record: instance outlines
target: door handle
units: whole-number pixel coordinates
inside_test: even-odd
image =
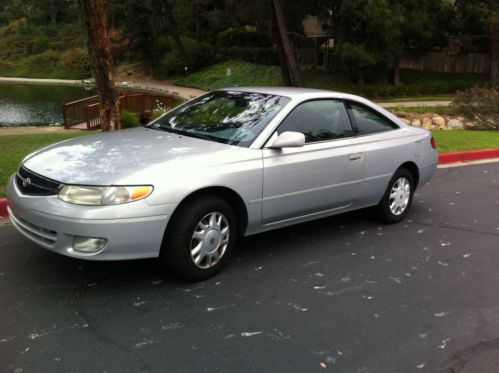
[[[352,161],[356,161],[361,159],[362,157],[362,153],[354,153],[349,155],[349,160]]]

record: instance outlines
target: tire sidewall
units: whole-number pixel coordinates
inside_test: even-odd
[[[183,279],[189,281],[200,281],[213,276],[221,270],[230,255],[235,242],[237,231],[237,223],[234,211],[226,201],[216,196],[208,196],[194,199],[183,205],[179,206],[178,214],[174,215],[173,220],[169,225],[166,231],[163,248],[162,249],[161,258],[170,272]],[[203,217],[212,212],[218,212],[224,215],[228,222],[229,226],[229,241],[223,256],[220,259],[212,268],[204,269],[200,268],[194,264],[190,253],[192,236],[199,222]]]
[[[395,172],[389,183],[384,195],[378,207],[380,216],[384,222],[390,224],[394,224],[402,221],[407,214],[411,206],[414,193],[414,180],[412,175],[410,171],[404,168],[401,168]],[[396,181],[400,179],[400,178],[404,178],[408,180],[410,187],[410,191],[409,200],[407,205],[405,209],[401,214],[397,215],[393,214],[390,208],[390,193]]]

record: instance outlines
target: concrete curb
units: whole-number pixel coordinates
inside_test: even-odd
[[[4,198],[0,198],[0,218],[8,219],[7,206],[7,200]]]
[[[449,153],[439,154],[439,164],[444,164],[462,162],[466,162],[486,159],[495,158],[499,158],[499,149],[482,149],[484,150],[466,151]]]
[[[444,164],[464,162],[474,161],[488,159],[499,158],[499,149],[484,149],[482,150],[468,151],[458,152],[439,154],[439,164]],[[7,200],[4,198],[0,198],[0,218],[8,219],[7,206]]]

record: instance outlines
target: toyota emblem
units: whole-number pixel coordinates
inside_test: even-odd
[[[29,177],[24,179],[22,185],[23,183],[23,187],[26,187],[30,185],[31,184],[31,180]]]

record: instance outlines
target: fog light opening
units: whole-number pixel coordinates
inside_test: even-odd
[[[74,251],[86,254],[94,254],[100,251],[104,248],[107,243],[107,239],[103,238],[83,237],[75,236],[73,242],[73,249]]]

